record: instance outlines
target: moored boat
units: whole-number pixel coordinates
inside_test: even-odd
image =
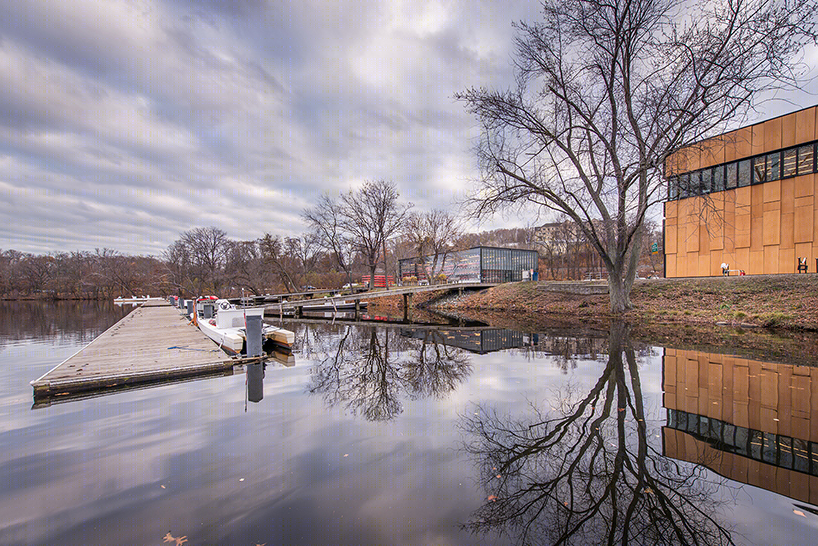
[[[197,301],[196,310],[193,319],[203,333],[212,339],[227,352],[233,354],[240,354],[246,351],[246,317],[258,316],[263,318],[264,308],[260,307],[252,308],[238,308],[223,299],[215,300],[203,298]],[[264,324],[262,328],[262,343],[266,351],[272,343],[290,347],[294,341],[294,333],[288,330],[274,326]]]

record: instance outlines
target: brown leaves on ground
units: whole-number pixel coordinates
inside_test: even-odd
[[[623,317],[632,322],[640,322],[645,319],[654,322],[668,323],[748,325],[795,330],[818,331],[818,275],[814,274],[798,275],[771,275],[690,279],[657,279],[637,281],[631,294],[633,309]],[[441,307],[457,310],[487,310],[501,312],[513,312],[519,315],[550,316],[558,315],[565,319],[610,319],[608,295],[576,295],[548,290],[547,281],[536,282],[510,283],[444,303]]]

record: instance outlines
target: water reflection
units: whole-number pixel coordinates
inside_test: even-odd
[[[400,336],[394,330],[369,327],[347,327],[312,372],[308,391],[312,394],[320,394],[329,407],[341,405],[353,413],[371,421],[390,421],[403,411],[402,397],[414,399],[433,396],[443,396],[456,388],[472,371],[468,354],[460,348],[446,346],[439,335],[428,334],[424,339],[416,340]]]
[[[648,427],[636,354],[624,324],[614,324],[610,331],[607,367],[588,393],[565,387],[552,402],[551,412],[534,407],[532,415],[522,418],[503,416],[488,407],[479,407],[475,416],[463,417],[462,426],[467,435],[465,448],[476,463],[486,500],[465,526],[476,533],[499,532],[523,543],[629,543],[652,544],[679,543],[721,544],[732,543],[730,531],[719,519],[715,492],[720,484],[708,482],[696,465],[679,465],[661,455],[648,437],[656,432]]]
[[[664,405],[667,409],[667,423],[663,430],[663,447],[666,455],[683,461],[700,462],[729,479],[763,488],[803,502],[818,504],[818,432],[815,425],[818,420],[818,400],[814,394],[818,369],[812,367],[759,361],[719,354],[688,350],[667,349],[664,359]]]
[[[38,301],[0,301],[0,346],[12,341],[51,339],[62,339],[74,342],[89,342],[113,323],[128,314],[132,308],[119,307],[108,301],[103,302],[79,300],[80,301],[58,301],[45,303]]]

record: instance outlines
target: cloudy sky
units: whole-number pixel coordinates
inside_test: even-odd
[[[154,0],[14,0],[0,9],[0,248],[39,253],[107,247],[132,254],[159,254],[185,230],[199,226],[217,226],[236,239],[254,239],[268,232],[287,236],[305,230],[299,214],[323,191],[345,191],[367,180],[394,180],[404,197],[422,209],[448,207],[469,188],[477,170],[471,148],[479,129],[452,94],[469,86],[506,87],[511,80],[512,21],[536,19],[539,4],[524,0],[505,1]],[[794,110],[793,105],[771,105],[770,114]],[[525,226],[526,219],[507,221]],[[802,106],[816,103],[813,95]]]

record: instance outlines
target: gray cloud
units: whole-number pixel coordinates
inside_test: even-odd
[[[4,6],[0,24],[0,171],[0,247],[35,252],[110,247],[124,252],[158,254],[183,231],[198,225],[217,225],[236,238],[256,238],[264,233],[293,234],[305,229],[299,215],[323,191],[341,191],[380,177],[397,182],[403,195],[421,208],[449,206],[476,173],[470,148],[477,133],[474,121],[452,97],[456,91],[473,85],[504,87],[510,80],[511,21],[536,17],[537,3],[451,2],[199,1],[21,1]]]

